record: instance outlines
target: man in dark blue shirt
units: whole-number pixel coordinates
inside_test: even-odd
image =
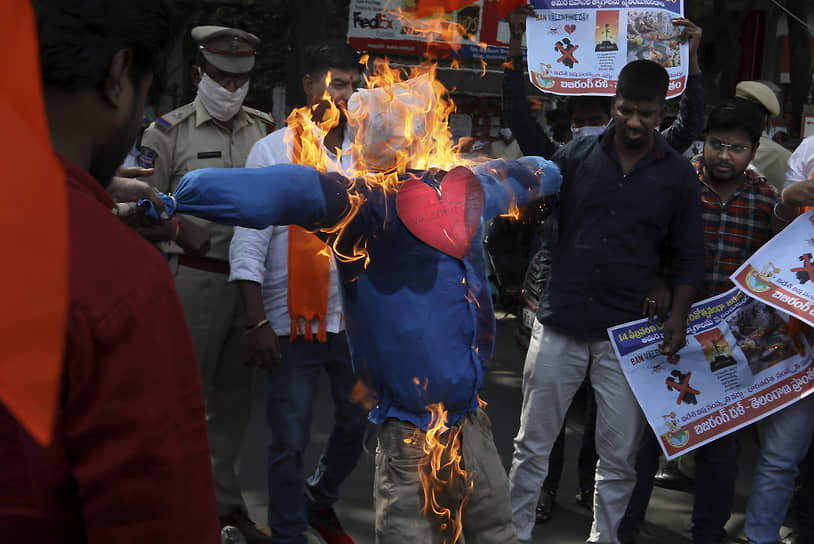
[[[589,372],[598,405],[596,443],[600,461],[597,470],[593,523],[588,542],[615,542],[618,526],[635,482],[634,460],[644,420],[606,334],[607,327],[640,318],[644,309],[652,314],[656,302],[649,295],[665,262],[671,262],[672,310],[663,325],[664,341],[659,350],[669,356],[684,346],[687,311],[704,279],[704,252],[698,180],[693,168],[656,130],[662,118],[669,77],[659,64],[642,60],[629,63],[620,74],[612,111],[613,121],[601,135],[579,138],[556,152],[554,158],[564,175],[560,198],[559,236],[554,254],[549,286],[539,305],[524,369],[522,414],[510,475],[513,518],[520,543],[531,541],[537,495],[545,477],[550,451],[575,392]],[[666,247],[670,259],[661,259]]]

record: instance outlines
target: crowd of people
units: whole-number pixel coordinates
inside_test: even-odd
[[[304,52],[302,79],[306,122],[274,130],[270,116],[244,105],[260,38],[242,29],[201,25],[188,30],[198,47],[191,73],[196,99],[156,119],[142,135],[134,166],[121,167],[139,131],[151,81],[174,35],[170,0],[33,0],[50,142],[65,172],[69,221],[69,302],[62,382],[51,442],[40,445],[4,405],[0,410],[0,533],[8,542],[213,543],[235,536],[248,544],[354,543],[333,510],[342,484],[356,467],[372,421],[379,433],[374,480],[376,542],[530,543],[551,516],[558,492],[566,414],[579,387],[587,387],[591,403],[582,450],[577,501],[594,514],[587,542],[629,544],[638,538],[659,466],[659,449],[607,337],[607,328],[645,316],[663,323],[662,355],[672,356],[684,346],[690,304],[731,288],[730,273],[814,201],[814,136],[803,140],[793,154],[766,136],[769,116],[781,112],[775,93],[759,81],[740,82],[733,96],[705,111],[702,73],[697,59],[702,30],[687,18],[673,19],[679,41],[689,43],[689,75],[676,120],[663,126],[669,77],[662,64],[642,59],[631,61],[620,72],[615,97],[573,97],[564,108],[573,128],[565,143],[556,141],[533,119],[523,86],[521,43],[530,5],[511,11],[509,59],[504,76],[501,138],[492,149],[504,159],[436,168],[440,155],[410,153],[446,110],[430,107],[444,98],[422,77],[361,90],[365,67],[356,51],[343,42],[314,42]],[[480,391],[494,351],[495,319],[482,242],[488,220],[542,198],[548,205],[540,246],[552,263],[539,303],[523,370],[521,413],[509,473],[499,458]],[[750,544],[776,544],[801,472],[802,492],[811,494],[814,394],[762,420],[763,438],[746,512],[744,535]],[[722,544],[733,506],[740,448],[737,435],[729,434],[696,450],[692,534],[694,544]],[[236,473],[258,378],[264,381],[268,429],[268,518],[251,520]],[[335,423],[316,467],[306,476],[305,458],[322,369],[330,381]],[[196,215],[174,214],[159,195],[172,193],[181,183],[210,190],[214,204]],[[439,205],[445,214],[461,208],[460,224],[432,220]],[[793,544],[814,540],[814,527],[799,525]],[[704,150],[690,160],[682,154],[701,138]],[[138,200],[150,200],[159,219],[146,217]]]

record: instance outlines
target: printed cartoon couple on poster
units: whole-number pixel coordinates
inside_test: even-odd
[[[648,59],[663,65],[671,77],[667,98],[680,95],[685,87],[689,61],[687,44],[681,45],[679,37],[683,28],[671,24],[674,18],[683,16],[683,1],[677,0],[532,0],[537,15],[527,19],[528,63],[530,81],[541,91],[565,95],[614,95],[618,74],[624,65],[633,60]]]
[[[674,458],[780,410],[814,391],[814,362],[809,325],[814,325],[814,211],[800,217],[756,252],[731,277],[735,287],[727,292],[693,304],[688,317],[687,345],[671,358],[661,355],[657,349],[663,338],[661,327],[644,319],[610,328],[608,333],[627,379],[667,457]]]

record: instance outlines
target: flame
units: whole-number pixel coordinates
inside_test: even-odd
[[[347,104],[334,103],[327,91],[331,74],[326,75],[326,91],[314,106],[295,109],[286,120],[291,130],[288,137],[293,147],[292,162],[310,165],[323,172],[328,167],[324,144],[325,138],[332,129],[341,129],[340,124],[347,119],[347,129],[353,140],[351,152],[355,164],[350,168],[342,168],[340,155],[331,168],[350,180],[347,190],[349,209],[341,223],[321,230],[333,238],[332,249],[338,261],[349,262],[361,260],[366,267],[370,259],[363,239],[346,239],[345,230],[364,202],[363,192],[358,190],[359,184],[395,193],[407,177],[407,168],[423,170],[433,168],[447,170],[459,165],[468,165],[475,162],[462,157],[460,147],[454,143],[448,124],[449,115],[457,111],[448,91],[436,77],[436,64],[428,62],[407,69],[391,66],[387,58],[374,60],[372,72],[364,77],[364,88],[353,95]],[[422,22],[422,31],[440,23],[435,19]]]
[[[428,517],[441,533],[444,544],[456,543],[462,534],[461,518],[463,509],[468,501],[473,485],[472,479],[462,465],[461,438],[461,427],[457,425],[451,429],[447,424],[447,412],[442,403],[426,406],[432,415],[432,421],[421,445],[425,454],[419,465],[419,472],[423,495],[423,502],[421,513]],[[421,440],[417,435],[410,440]]]
[[[519,208],[516,203],[512,203],[509,207],[507,213],[499,215],[500,217],[507,218],[514,220],[519,220],[521,216],[521,212]]]

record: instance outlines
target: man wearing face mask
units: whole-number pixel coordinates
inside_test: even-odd
[[[219,516],[222,524],[237,526],[249,543],[270,542],[270,538],[258,530],[248,517],[235,467],[249,419],[252,396],[253,370],[245,365],[249,358],[245,333],[247,321],[237,287],[229,282],[229,247],[234,229],[189,216],[180,216],[178,237],[164,246],[192,335],[203,381],[211,456]],[[269,115],[242,105],[249,88],[250,72],[254,65],[258,37],[242,30],[217,26],[198,26],[191,29],[191,36],[198,45],[198,53],[192,76],[197,88],[197,96],[193,101],[157,119],[144,132],[138,166],[155,169],[154,174],[145,180],[165,194],[173,191],[182,175],[189,171],[209,167],[243,167],[253,144],[266,135],[272,122]],[[186,232],[201,232],[199,236],[186,236]]]

